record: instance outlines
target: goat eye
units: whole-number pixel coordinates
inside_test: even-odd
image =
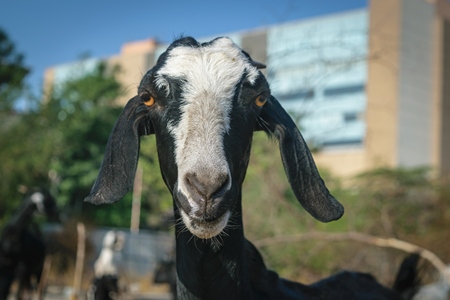
[[[256,99],[255,100],[255,105],[259,107],[261,107],[266,103],[267,99],[268,98],[263,97],[262,95],[258,95]]]
[[[148,93],[144,93],[140,95],[140,98],[143,103],[147,106],[149,107],[153,105],[155,102],[155,100],[153,96],[152,96]]]

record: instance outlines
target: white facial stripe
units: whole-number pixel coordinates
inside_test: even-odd
[[[259,73],[256,67],[252,66],[247,58],[235,44],[229,38],[221,38],[204,47],[196,47],[180,46],[171,50],[163,67],[158,71],[157,80],[161,81],[164,76],[181,79],[184,81],[183,90],[181,97],[181,118],[177,125],[170,124],[169,129],[175,140],[175,156],[179,171],[178,185],[181,192],[186,195],[193,211],[199,209],[189,196],[182,179],[186,172],[193,171],[204,174],[214,170],[229,174],[223,147],[223,138],[230,128],[230,114],[232,107],[232,100],[237,85],[245,73],[249,82],[254,83]]]
[[[36,206],[39,212],[42,213],[46,210],[45,209],[43,203],[44,199],[44,195],[43,194],[39,192],[34,192],[30,197],[31,201],[36,204]]]
[[[242,53],[240,48],[236,45],[228,38],[221,38],[216,40],[212,44],[201,47],[179,46],[170,51],[169,56],[163,68],[158,71],[159,74],[177,78],[187,78],[197,89],[197,85],[194,85],[193,79],[201,79],[194,83],[199,85],[208,84],[209,80],[205,82],[202,77],[207,77],[211,80],[213,80],[212,76],[216,76],[215,80],[219,79],[225,85],[223,75],[240,79],[243,73],[247,72],[248,80],[253,84],[258,76],[258,69],[250,64],[246,56]],[[204,76],[201,76],[203,72]]]

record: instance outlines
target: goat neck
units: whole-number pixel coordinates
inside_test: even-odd
[[[248,271],[246,264],[245,239],[242,227],[241,208],[240,201],[234,206],[235,212],[233,216],[233,227],[225,229],[225,233],[217,237],[210,239],[200,239],[188,231],[183,224],[176,224],[176,262],[178,278],[177,286],[180,299],[251,299],[251,290]]]

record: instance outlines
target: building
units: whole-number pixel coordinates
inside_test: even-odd
[[[310,145],[320,149],[314,156],[319,166],[328,168],[335,174],[349,176],[379,166],[404,167],[431,166],[441,174],[450,174],[450,158],[446,155],[450,149],[450,87],[444,86],[450,75],[450,2],[446,0],[372,0],[367,8],[311,18],[250,30],[226,34],[250,54],[256,60],[267,64],[266,74],[274,94],[294,118],[298,118],[302,133]],[[134,95],[142,75],[153,66],[158,57],[167,47],[150,39],[125,44],[118,55],[104,59],[109,64],[119,64],[122,69],[120,80],[125,88],[120,102],[124,103]],[[46,83],[57,83],[72,76],[76,63],[53,67],[46,72]],[[84,62],[84,69],[94,66],[97,58]],[[211,39],[195,37],[201,41]]]

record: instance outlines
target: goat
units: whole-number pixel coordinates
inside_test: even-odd
[[[414,296],[413,300],[446,300],[450,299],[450,281],[449,283],[450,275],[450,265],[447,265],[445,269],[441,272],[438,275],[437,281],[420,287],[417,292]]]
[[[117,295],[119,292],[118,282],[122,265],[122,255],[121,250],[123,249],[125,241],[125,236],[123,232],[118,232],[114,230],[110,230],[106,234],[103,240],[103,246],[98,258],[94,264],[95,279],[90,289],[91,294],[89,298],[92,298],[96,300],[107,300],[116,299]]]
[[[242,215],[241,190],[249,160],[253,132],[261,130],[278,140],[282,160],[288,180],[300,204],[315,218],[325,223],[339,219],[344,213],[343,207],[329,192],[320,176],[307,145],[294,122],[270,91],[268,82],[258,69],[266,66],[252,60],[250,56],[225,36],[202,44],[188,36],[174,41],[159,58],[155,66],[146,73],[140,83],[136,96],[129,100],[112,129],[98,176],[86,201],[96,204],[116,202],[132,189],[139,153],[140,136],[155,134],[162,177],[173,197],[175,218],[180,221],[175,225],[176,245],[177,293],[179,299],[400,299],[403,290],[396,291],[382,286],[371,275],[349,272],[344,272],[308,286],[279,278],[276,273],[267,269],[259,252],[244,236]]]
[[[37,212],[46,214],[48,219],[53,221],[58,219],[58,212],[55,201],[49,192],[43,189],[35,189],[24,197],[23,204],[19,210],[4,227],[0,236],[0,300],[7,299],[11,285],[15,279],[18,279],[19,285],[17,296],[18,299],[31,299],[32,287],[32,277],[35,276],[37,282],[39,282],[46,253],[46,245],[39,229],[35,226],[31,226],[33,215]]]

